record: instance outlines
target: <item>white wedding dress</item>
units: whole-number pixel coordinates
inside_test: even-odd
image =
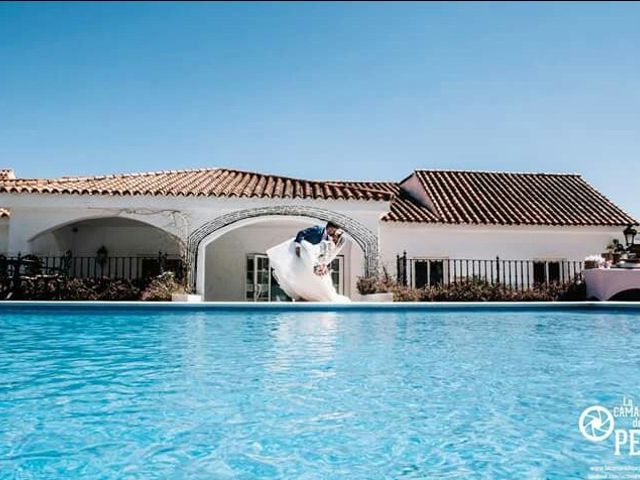
[[[337,293],[332,282],[330,271],[323,275],[317,275],[313,270],[319,265],[329,265],[339,252],[346,240],[342,235],[340,245],[336,246],[332,240],[323,240],[318,244],[314,245],[304,240],[299,244],[295,243],[294,239],[290,239],[267,250],[267,255],[275,277],[283,291],[294,300],[301,300],[321,302],[350,302],[350,299]],[[295,254],[296,245],[300,245],[300,258]]]

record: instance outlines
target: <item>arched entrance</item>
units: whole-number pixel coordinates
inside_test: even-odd
[[[201,257],[205,246],[223,233],[230,231],[236,224],[240,226],[253,219],[258,219],[268,217],[302,217],[324,222],[331,221],[343,228],[364,253],[364,275],[373,275],[377,273],[378,263],[378,239],[375,233],[358,221],[339,213],[316,207],[290,205],[292,206],[263,207],[241,210],[223,215],[206,223],[190,234],[187,245],[190,285],[195,292],[198,288],[198,268],[203,268]]]
[[[50,227],[29,238],[29,253],[39,258],[45,269],[77,277],[105,277],[131,279],[137,279],[158,275],[162,268],[182,273],[181,242],[177,237],[163,229],[142,221],[118,216],[103,216],[75,220]]]
[[[82,256],[93,255],[100,246],[105,246],[116,255],[144,255],[153,254],[161,251],[179,254],[179,240],[172,234],[158,227],[141,221],[119,216],[104,217],[87,218],[64,223],[47,229],[38,233],[29,239],[31,253],[43,255],[60,255],[69,250],[75,255]]]
[[[206,240],[200,249],[198,265],[199,276],[197,286],[198,293],[207,301],[251,301],[255,302],[276,301],[288,301],[288,296],[280,287],[276,277],[271,275],[270,262],[266,252],[271,247],[289,239],[298,231],[318,223],[318,221],[306,217],[272,216],[240,221],[217,232]],[[331,279],[337,291],[342,295],[351,296],[356,290],[357,275],[361,275],[363,270],[363,253],[354,241],[346,243],[332,263]]]

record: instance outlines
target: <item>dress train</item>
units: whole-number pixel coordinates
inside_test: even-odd
[[[313,270],[320,264],[328,265],[337,254],[340,248],[334,246],[332,241],[326,240],[314,245],[304,240],[298,244],[292,238],[286,241],[271,248],[266,252],[275,277],[283,291],[293,299],[321,302],[350,302],[349,298],[338,294],[333,285],[330,273],[318,276]],[[300,245],[300,258],[295,254],[296,245]]]

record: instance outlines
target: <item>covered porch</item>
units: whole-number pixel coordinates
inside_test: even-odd
[[[140,221],[122,217],[99,217],[65,223],[42,231],[32,237],[29,241],[29,251],[20,255],[26,268],[38,273],[47,274],[57,274],[76,278],[105,277],[117,279],[138,280],[154,277],[164,271],[173,271],[181,275],[184,271],[180,241],[172,234],[158,227]]]
[[[269,216],[236,223],[207,242],[203,249],[202,295],[205,301],[289,301],[287,295],[282,291],[273,275],[266,252],[270,248],[295,236],[298,231],[316,224],[323,224],[323,221],[303,217],[287,216],[267,217]],[[363,252],[352,239],[345,245],[331,265],[331,274],[334,286],[339,293],[350,297],[355,294],[357,277],[363,274]]]

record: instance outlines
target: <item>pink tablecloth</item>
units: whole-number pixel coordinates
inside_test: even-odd
[[[640,289],[640,269],[589,269],[584,271],[583,274],[587,289],[587,299],[595,298],[599,300],[608,300],[615,295],[626,290],[636,289]]]

